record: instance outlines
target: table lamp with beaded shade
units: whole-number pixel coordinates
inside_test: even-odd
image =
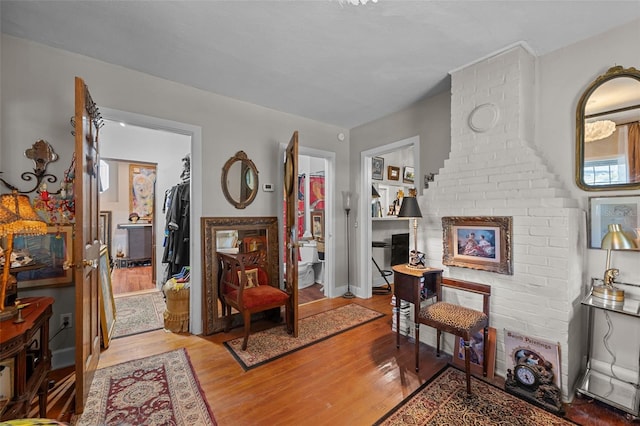
[[[5,305],[6,292],[9,281],[11,262],[11,254],[13,247],[13,238],[15,234],[40,235],[47,234],[47,225],[38,215],[33,208],[29,197],[14,191],[12,193],[0,195],[0,236],[6,237],[6,246],[4,249],[5,262],[4,263],[2,277],[0,281],[0,313],[4,312],[7,308]]]

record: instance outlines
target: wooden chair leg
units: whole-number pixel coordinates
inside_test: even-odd
[[[248,339],[250,331],[250,327],[251,313],[247,311],[243,311],[244,329],[244,338],[242,346],[242,350],[246,350],[248,342]]]
[[[470,342],[471,341],[468,340],[464,341],[465,355],[465,362],[466,382],[467,394],[470,395],[471,393],[470,376]]]

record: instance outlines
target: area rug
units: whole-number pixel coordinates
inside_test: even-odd
[[[573,423],[535,406],[504,391],[497,387],[475,378],[471,378],[472,395],[467,396],[465,373],[453,367],[447,366],[430,381],[424,384],[392,410],[375,423],[376,426],[410,425],[503,425],[538,426],[565,425],[575,425]]]
[[[241,350],[243,336],[223,343],[245,370],[251,369],[336,335],[384,316],[385,315],[379,312],[354,303],[310,316],[299,320],[299,331],[297,339],[286,333],[286,325],[277,326],[266,330],[250,334],[246,351]]]
[[[185,349],[179,349],[173,351],[111,366],[96,371],[82,415],[72,420],[72,424],[79,426],[114,425],[122,426],[137,425],[217,425],[216,421],[204,396]]]
[[[164,328],[164,320],[163,315],[166,308],[163,294],[159,291],[139,294],[115,298],[116,316],[116,320],[112,338],[122,337],[159,329]]]

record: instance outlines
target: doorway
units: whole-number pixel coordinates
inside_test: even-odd
[[[408,189],[415,188],[418,196],[422,192],[418,177],[420,173],[420,139],[418,135],[409,138],[361,152],[361,194],[366,194],[360,198],[359,222],[364,225],[360,230],[359,240],[360,244],[359,271],[360,282],[364,283],[361,290],[364,294],[358,294],[359,297],[368,298],[372,297],[373,287],[382,285],[384,278],[376,267],[375,258],[383,271],[391,268],[386,268],[386,262],[377,256],[383,256],[391,262],[391,251],[378,248],[375,254],[373,250],[374,236],[377,243],[384,242],[384,247],[392,247],[391,239],[394,234],[403,234],[411,231],[408,220],[395,217],[389,213],[393,200]],[[388,158],[392,164],[386,161],[380,169],[381,174],[374,179],[372,161],[374,157],[380,159]],[[406,166],[413,167],[414,173],[414,182],[406,182],[403,171]],[[398,174],[389,180],[389,166],[393,166]],[[380,243],[375,246],[380,247]],[[376,189],[375,193],[372,188]]]
[[[298,209],[299,214],[298,229],[298,242],[300,246],[298,292],[298,305],[333,297],[335,293],[334,284],[335,279],[334,264],[334,217],[333,213],[335,186],[334,178],[335,174],[335,153],[306,147],[300,144],[298,152],[298,180],[299,186]],[[286,144],[281,144],[280,158],[284,158]],[[279,205],[279,217],[283,218],[283,203]],[[283,241],[280,241],[280,253],[284,253]],[[280,190],[282,190],[282,182],[279,182]]]
[[[155,218],[157,229],[153,238],[155,247],[153,254],[158,261],[153,266],[156,277],[155,289],[162,287],[167,265],[163,263],[165,216],[163,209],[165,191],[180,182],[184,165],[182,159],[188,154],[193,158],[201,158],[202,148],[201,128],[193,125],[107,108],[101,108],[102,115],[108,123],[101,130],[101,156],[121,160],[157,163],[156,199]],[[202,216],[202,207],[200,196],[191,196],[189,220],[190,224],[189,241],[189,257],[192,261],[190,274],[198,278],[202,272],[199,262],[192,262],[201,257],[201,249],[199,244],[200,224],[198,218]],[[202,334],[202,308],[199,300],[193,299],[202,292],[202,283],[198,280],[192,280],[190,296],[190,332],[194,334]],[[201,179],[201,165],[199,161],[190,162],[191,195],[198,192]],[[124,146],[119,145],[115,135],[123,133],[129,135],[137,131],[141,133]]]

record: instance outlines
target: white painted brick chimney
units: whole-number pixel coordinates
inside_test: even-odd
[[[583,352],[583,318],[578,309],[583,292],[583,263],[584,215],[577,202],[548,168],[534,144],[536,82],[535,77],[536,60],[523,46],[519,45],[496,55],[452,72],[451,125],[451,153],[435,180],[419,199],[423,217],[419,224],[419,245],[426,253],[429,265],[442,267],[446,276],[492,285],[491,310],[491,326],[497,328],[497,374],[504,376],[506,372],[503,339],[505,328],[535,337],[561,343],[561,370],[563,398],[568,400],[580,371]],[[511,216],[513,220],[513,276],[442,265],[443,239],[441,218],[445,216]],[[427,327],[422,327],[421,335],[428,344],[435,345],[435,333]],[[452,351],[453,339],[449,338],[444,350]],[[458,301],[471,306],[477,301],[472,299]]]

